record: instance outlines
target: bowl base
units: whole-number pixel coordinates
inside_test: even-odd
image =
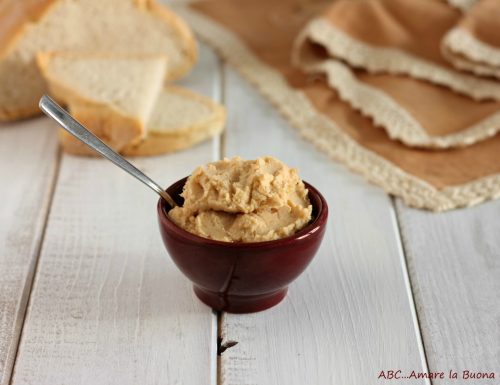
[[[231,313],[251,313],[265,310],[276,305],[283,300],[287,293],[288,288],[286,287],[275,292],[258,295],[249,296],[231,295],[227,295],[220,293],[211,292],[193,285],[194,291],[196,295],[202,302],[218,311],[223,311]]]

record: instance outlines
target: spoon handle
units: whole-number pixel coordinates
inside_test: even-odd
[[[67,131],[81,141],[125,171],[133,176],[159,194],[167,203],[173,207],[178,206],[168,193],[163,190],[159,185],[117,153],[108,146],[76,120],[50,97],[45,94],[40,100],[39,105],[40,109],[47,115],[53,119]]]

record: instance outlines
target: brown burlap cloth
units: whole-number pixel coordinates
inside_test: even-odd
[[[400,197],[411,206],[439,210],[468,206],[500,196],[500,100],[500,83],[495,77],[478,77],[479,70],[464,72],[462,62],[483,67],[486,61],[452,48],[450,35],[456,30],[464,31],[484,45],[486,40],[479,40],[475,20],[485,17],[482,7],[491,15],[493,6],[480,0],[450,0],[456,8],[441,0],[340,0],[324,2],[316,0],[210,0],[176,8],[198,34],[212,45],[262,91],[304,136],[324,151],[388,192]],[[448,57],[460,58],[460,66]],[[490,64],[496,59],[489,54]]]

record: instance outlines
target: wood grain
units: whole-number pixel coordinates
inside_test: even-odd
[[[301,176],[322,191],[330,205],[330,219],[325,239],[317,256],[306,272],[290,288],[289,295],[282,304],[270,310],[250,315],[224,314],[222,322],[223,339],[238,341],[237,345],[223,352],[221,364],[222,384],[230,385],[269,384],[317,384],[366,385],[383,383],[377,378],[381,370],[421,371],[425,370],[404,268],[402,266],[402,252],[391,200],[382,192],[328,159],[306,142],[300,139],[296,133],[256,91],[229,68],[225,73],[225,92],[229,115],[225,152],[230,156],[238,154],[248,158],[271,154],[300,169]],[[419,384],[427,382],[407,380],[406,384]]]
[[[211,310],[196,299],[187,280],[177,269],[166,253],[157,228],[156,211],[157,195],[105,160],[75,157],[64,155],[55,192],[54,202],[49,218],[45,239],[14,372],[13,384],[170,384],[196,385],[214,383],[214,325],[216,320]],[[136,159],[134,163],[161,184],[167,185],[188,174],[195,166],[212,160],[214,142],[206,142],[189,150],[166,156]],[[202,92],[217,96],[219,84],[219,62],[210,51],[203,49],[200,63],[190,79],[185,83]]]
[[[432,371],[447,371],[451,369],[459,373],[459,380],[453,380],[452,384],[500,384],[499,369],[500,353],[500,201],[491,201],[476,207],[438,214],[411,209],[398,202],[397,208],[419,317],[429,366]],[[470,380],[460,379],[464,370],[480,372],[496,372],[496,380]],[[450,384],[445,380],[434,380],[434,384]]]
[[[57,143],[53,129],[42,119],[35,119],[22,122],[0,125],[0,179],[2,183],[0,189],[0,361],[0,384],[4,385],[9,383],[32,281],[45,221],[50,200],[51,190],[57,163]]]

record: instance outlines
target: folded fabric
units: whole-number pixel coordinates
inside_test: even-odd
[[[409,205],[436,210],[444,210],[471,205],[500,196],[500,135],[464,148],[441,151],[432,151],[409,147],[391,139],[384,130],[374,126],[372,120],[363,116],[342,100],[325,79],[309,76],[293,66],[290,61],[295,38],[315,13],[296,0],[255,0],[251,2],[243,2],[236,0],[212,0],[175,8],[188,21],[199,35],[215,47],[228,61],[234,65],[261,90],[305,137],[326,153],[392,194],[399,196]],[[435,86],[430,83],[408,78],[407,88],[412,92],[413,87]],[[494,102],[484,104],[490,113],[498,110],[498,105]],[[373,82],[382,81],[385,74],[380,74]],[[350,70],[356,76],[369,76],[358,72]],[[435,107],[433,101],[421,101]],[[460,96],[456,103],[461,103],[465,96]],[[451,111],[450,115],[456,115],[458,111]],[[342,70],[348,67],[340,65]]]
[[[500,1],[496,0],[481,0],[474,5],[464,16],[457,25],[450,30],[443,39],[442,46],[442,50],[443,54],[456,68],[469,71],[482,76],[492,76],[500,79]]]
[[[444,148],[468,145],[490,137],[500,131],[500,82],[484,79],[456,70],[445,60],[440,51],[440,44],[443,37],[462,17],[460,12],[440,0],[338,0],[307,24],[295,42],[294,59],[296,65],[308,72],[322,72],[328,76],[329,85],[337,90],[341,98],[363,114],[372,118],[375,124],[384,128],[391,138],[398,139],[408,145],[431,148]],[[491,100],[480,103],[479,100]]]

